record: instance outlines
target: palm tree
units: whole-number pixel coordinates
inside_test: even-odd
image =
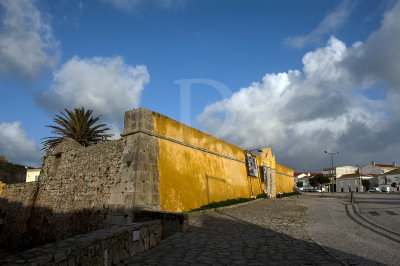
[[[111,128],[104,128],[107,124],[102,124],[94,125],[100,118],[100,116],[94,117],[92,116],[93,110],[86,110],[84,107],[76,108],[72,111],[64,109],[65,113],[60,110],[60,115],[55,115],[54,122],[58,125],[47,125],[45,126],[54,129],[50,132],[60,136],[47,137],[43,138],[42,146],[43,144],[42,150],[51,149],[62,142],[64,138],[72,138],[83,146],[89,146],[105,140],[113,135],[104,133]]]

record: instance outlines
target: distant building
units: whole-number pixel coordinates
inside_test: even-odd
[[[378,175],[371,179],[371,185],[375,187],[379,187],[381,191],[382,187],[389,187],[390,191],[400,191],[400,168],[397,168],[383,174]],[[392,189],[391,185],[396,182],[396,187]]]
[[[309,184],[309,179],[317,175],[319,175],[322,173],[312,173],[300,172],[296,172],[294,173],[296,188],[297,186],[297,182],[301,182],[303,183],[303,187],[297,189],[304,191],[307,191],[314,188]]]
[[[330,183],[326,185],[328,189],[329,192],[335,192],[337,191],[336,186],[336,179],[341,176],[345,174],[348,174],[355,173],[358,168],[357,167],[349,166],[337,166],[339,167],[331,168],[324,168],[322,174],[330,178]]]
[[[392,170],[397,169],[398,169],[395,162],[394,161],[391,165],[385,164],[378,164],[374,161],[372,161],[372,163],[361,168],[361,173],[364,174],[369,174],[378,175],[383,174]]]
[[[362,192],[366,191],[366,186],[365,188],[362,184],[362,180],[370,180],[374,177],[372,175],[368,175],[356,173],[351,173],[353,174],[345,174],[341,176],[342,177],[336,179],[336,192],[352,192],[350,191],[357,192]]]
[[[41,169],[42,168],[29,168],[28,170],[27,168],[26,181],[27,182],[29,182],[38,181]]]

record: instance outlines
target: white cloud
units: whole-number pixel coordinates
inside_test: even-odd
[[[299,169],[329,167],[328,160],[323,155],[323,150],[340,151],[337,162],[345,164],[358,163],[367,163],[372,160],[386,162],[391,162],[398,158],[400,122],[400,78],[400,56],[398,52],[400,45],[400,1],[395,7],[384,15],[382,26],[363,43],[358,42],[348,48],[341,40],[331,37],[326,46],[307,53],[303,57],[304,69],[275,74],[266,74],[261,81],[252,83],[249,87],[241,89],[228,98],[207,106],[198,118],[199,122],[212,134],[245,148],[272,146],[279,159],[290,166]],[[362,90],[374,90],[374,85],[385,83],[388,91],[385,99],[369,99]]]
[[[319,24],[316,28],[306,35],[298,36],[292,36],[285,39],[284,42],[285,43],[296,48],[301,48],[309,44],[314,43],[318,43],[324,35],[331,34],[336,30],[343,26],[350,14],[354,4],[348,0],[344,0],[335,10],[327,14],[324,18]]]
[[[49,91],[42,91],[37,95],[36,100],[38,104],[48,110],[55,112],[60,111],[65,108],[74,108],[82,106],[94,110],[96,115],[103,115],[103,121],[112,122],[116,120],[120,121],[125,111],[138,107],[144,86],[149,83],[149,74],[146,67],[142,65],[134,67],[126,64],[120,56],[110,57],[96,57],[84,59],[75,56],[63,65],[59,70],[54,73],[53,82]]]
[[[42,155],[38,147],[33,140],[29,138],[26,132],[22,127],[20,121],[9,122],[11,123],[6,122],[0,123],[0,154],[5,155],[10,162],[15,162],[28,165],[36,166],[40,166],[40,159]]]
[[[112,4],[119,9],[126,11],[133,11],[139,9],[139,8],[147,5],[148,6],[155,6],[159,8],[170,10],[171,9],[178,9],[182,8],[186,6],[188,0],[102,0],[111,4]]]
[[[0,74],[9,75],[28,80],[36,78],[44,70],[52,67],[56,65],[58,61],[58,44],[53,36],[50,24],[44,20],[42,15],[31,0],[0,0],[0,11],[2,15],[0,20]]]

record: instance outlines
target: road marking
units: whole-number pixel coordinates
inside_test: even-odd
[[[388,210],[386,210],[384,211],[390,215],[398,215],[396,212]]]
[[[391,240],[395,242],[400,243],[400,240],[399,240],[395,238],[400,236],[400,234],[397,233],[371,222],[358,213],[354,205],[352,205],[351,204],[353,213],[360,219],[367,223],[369,223],[369,225],[367,225],[363,223],[358,220],[351,214],[349,209],[349,205],[345,204],[345,211],[348,217],[355,222],[361,226],[381,236]],[[379,231],[377,230],[385,231],[385,233]],[[391,235],[385,234],[389,233],[393,235]]]

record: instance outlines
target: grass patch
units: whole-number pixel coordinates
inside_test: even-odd
[[[256,199],[254,198],[238,198],[236,199],[230,199],[223,201],[217,202],[213,202],[209,204],[205,205],[202,205],[201,207],[194,209],[193,209],[188,212],[193,212],[210,209],[228,206],[246,202],[251,201]]]

